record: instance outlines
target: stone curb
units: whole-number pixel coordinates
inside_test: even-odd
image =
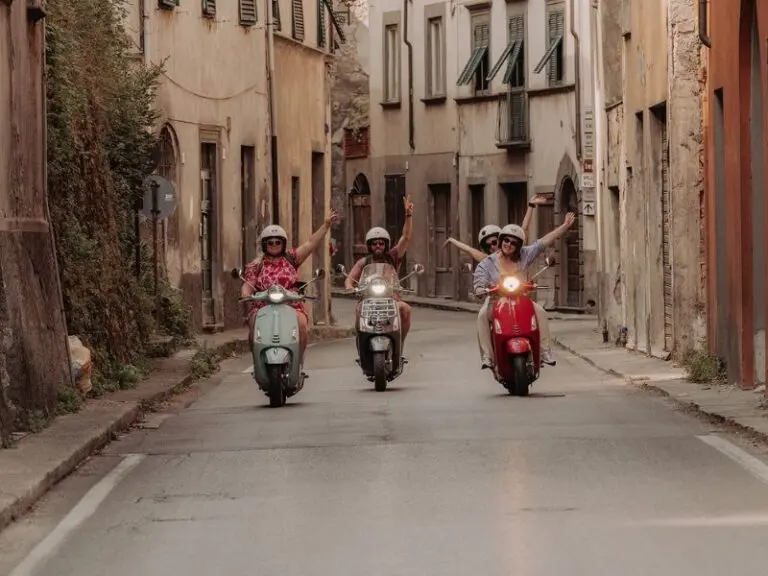
[[[145,413],[151,411],[153,407],[180,393],[196,379],[190,371],[177,381],[157,392],[149,394],[139,400],[124,403],[125,407],[113,416],[110,422],[93,431],[87,439],[76,446],[40,478],[33,480],[25,492],[0,509],[0,531],[22,516],[46,494],[52,487],[65,478],[93,454],[107,445],[121,432],[126,430],[136,423]],[[317,343],[347,338],[354,335],[354,327],[332,326],[330,327],[313,327],[310,331],[310,342]],[[214,348],[217,359],[220,361],[248,352],[248,340],[244,338],[236,338]],[[73,414],[71,418],[76,418],[78,414]]]
[[[655,383],[651,380],[638,377],[631,377],[608,368],[604,368],[587,356],[570,346],[559,341],[554,335],[552,339],[556,345],[581,359],[604,373],[623,379],[628,383],[642,389],[649,390],[659,393],[673,402],[679,407],[686,409],[693,410],[697,413],[718,424],[726,424],[761,440],[768,440],[768,434],[753,427],[742,423],[732,417],[724,416],[713,410],[705,408],[694,401],[680,399],[672,394],[660,383]]]

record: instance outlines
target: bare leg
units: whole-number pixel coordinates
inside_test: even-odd
[[[542,362],[553,366],[555,362],[553,358],[551,346],[551,339],[548,316],[546,312],[539,304],[534,302],[534,306],[540,335],[541,359]]]
[[[398,302],[398,308],[400,313],[401,321],[401,328],[403,348],[404,350],[405,342],[406,338],[410,329],[411,321],[411,306],[404,302]],[[402,350],[401,353],[402,356]]]
[[[493,367],[493,348],[490,327],[488,318],[489,306],[489,300],[487,297],[477,316],[476,326],[478,337],[478,343],[480,348],[482,364],[483,369]]]

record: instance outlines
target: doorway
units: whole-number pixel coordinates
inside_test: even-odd
[[[255,233],[256,206],[255,169],[255,146],[241,146],[241,261],[243,269],[255,256],[255,244],[256,240]]]
[[[430,194],[430,214],[431,258],[434,268],[434,281],[433,296],[442,297],[453,297],[453,269],[451,265],[451,252],[443,249],[443,244],[451,235],[450,217],[451,207],[451,184],[436,184],[429,186]]]
[[[371,225],[371,208],[370,189],[368,179],[364,174],[361,173],[356,176],[349,194],[349,205],[351,228],[350,232],[352,255],[352,261],[348,266],[349,268],[359,259],[367,256],[367,248],[365,244],[365,236]]]
[[[313,233],[323,225],[326,216],[325,207],[325,153],[312,152],[311,163],[312,209],[312,227]],[[327,324],[328,316],[328,311],[325,305],[326,287],[326,280],[318,280],[315,284],[318,298],[313,303],[313,319],[315,324]],[[313,269],[324,267],[325,255],[329,249],[324,241],[315,251],[313,255]]]
[[[561,266],[560,299],[561,305],[577,308],[581,306],[580,272],[580,252],[579,229],[580,223],[576,221],[575,225],[560,239],[560,252],[562,260]],[[578,198],[576,188],[573,181],[570,177],[566,177],[562,184],[560,196],[560,209],[561,221],[569,211],[578,215]]]
[[[385,226],[391,237],[393,245],[397,243],[400,239],[405,222],[405,208],[404,204],[406,177],[402,175],[389,175],[385,177]],[[407,269],[406,257],[402,255],[400,271]]]
[[[214,266],[216,243],[216,222],[217,188],[218,178],[217,169],[218,143],[205,141],[201,143],[201,228],[200,232],[201,240],[202,305],[202,314],[203,328],[213,327],[216,323],[215,305]]]

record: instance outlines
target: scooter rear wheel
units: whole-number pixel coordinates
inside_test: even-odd
[[[268,395],[270,402],[270,406],[274,408],[284,406],[286,402],[286,395],[283,383],[283,377],[284,367],[281,365],[271,365],[266,368],[269,376],[269,391]]]
[[[526,358],[521,355],[517,355],[512,358],[512,362],[514,371],[514,382],[509,388],[510,394],[521,396],[529,396],[530,380],[526,364]]]
[[[384,352],[377,352],[373,354],[373,366],[375,390],[381,392],[385,391],[387,387],[386,362],[386,356]]]

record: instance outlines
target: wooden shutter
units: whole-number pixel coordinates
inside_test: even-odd
[[[303,0],[292,0],[293,24],[293,36],[295,40],[303,41],[305,37],[304,21]]]
[[[212,18],[216,16],[216,0],[202,0],[202,9],[203,15],[207,17]]]
[[[473,41],[474,39],[473,49],[489,45],[489,38],[490,34],[489,23],[476,23],[474,26]]]
[[[252,26],[256,24],[257,20],[257,11],[256,0],[239,0],[239,12],[240,24],[246,26]]]
[[[326,21],[326,8],[324,0],[317,0],[317,43],[318,47],[326,47],[326,34],[327,30]]]
[[[273,18],[276,32],[282,30],[280,10],[280,4],[279,0],[272,0],[272,4]]]
[[[556,49],[549,59],[548,66],[548,77],[550,83],[560,82],[563,77],[563,72],[560,68],[563,60],[558,59],[558,50],[564,50],[564,11],[554,11],[549,13],[548,18],[549,44],[551,45],[559,40],[560,48]]]

